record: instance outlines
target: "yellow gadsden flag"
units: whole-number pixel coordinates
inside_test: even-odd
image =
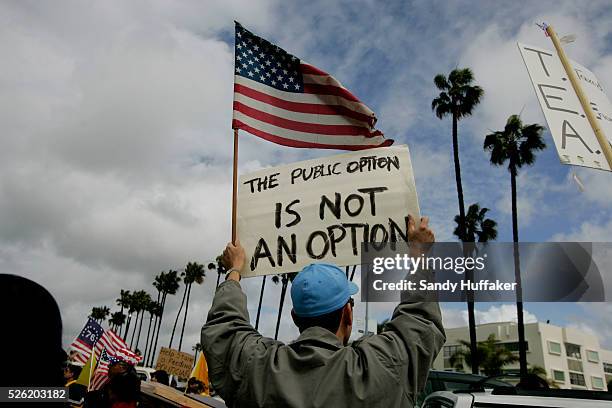
[[[91,376],[96,365],[96,361],[95,352],[92,351],[90,357],[87,361],[83,367],[81,372],[76,382],[78,384],[84,385],[85,387],[89,387]]]
[[[209,395],[209,387],[208,370],[207,363],[205,358],[204,353],[200,352],[197,362],[192,371],[190,377],[194,377],[200,381],[204,384],[204,390],[203,395]]]

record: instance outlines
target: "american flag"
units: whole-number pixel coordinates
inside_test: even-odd
[[[95,348],[96,358],[100,358],[102,351],[105,350],[111,355],[125,355],[126,360],[136,355],[129,348],[122,338],[113,331],[109,329],[103,329],[98,323],[91,319],[89,319],[85,327],[70,346],[79,352],[73,358],[78,362],[85,364],[88,360],[93,349]]]
[[[89,318],[86,324],[77,337],[70,346],[70,347],[78,352],[75,356],[76,360],[84,364],[87,362],[93,348],[98,342],[105,332],[101,325],[94,320]]]
[[[376,118],[373,112],[331,75],[303,61],[243,28],[240,24],[236,22],[235,43],[235,72],[233,117],[232,128],[243,130],[267,140],[290,147],[358,150],[391,145],[393,140],[386,140],[381,132],[375,129]]]
[[[90,391],[99,389],[105,385],[108,381],[108,371],[111,364],[121,361],[126,362],[132,365],[136,365],[141,359],[141,357],[127,348],[115,345],[114,351],[110,351],[106,348],[103,348],[98,361],[98,364],[92,376],[89,388]]]

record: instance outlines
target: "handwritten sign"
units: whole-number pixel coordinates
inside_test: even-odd
[[[568,78],[560,60],[555,52],[528,45],[517,43],[526,66],[551,133],[560,159],[562,163],[575,165],[611,171],[577,96]],[[572,66],[584,92],[602,129],[608,140],[612,142],[612,105],[606,95],[600,82],[592,72],[578,63],[571,61]]]
[[[237,225],[239,237],[247,255],[247,264],[242,272],[245,277],[294,272],[313,262],[329,262],[340,266],[360,264],[361,242],[399,242],[407,240],[406,234],[408,214],[419,217],[419,209],[408,146],[398,146],[373,149],[300,162],[258,171],[241,177],[238,198]]]
[[[190,354],[176,350],[164,347],[161,347],[160,351],[155,369],[158,370],[164,370],[171,374],[178,376],[180,378],[189,378],[194,362],[194,356]]]

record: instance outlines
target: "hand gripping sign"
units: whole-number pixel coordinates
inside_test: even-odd
[[[237,224],[239,238],[246,251],[247,263],[242,273],[245,277],[294,272],[313,262],[327,262],[342,266],[360,264],[361,246],[363,242],[398,242],[407,240],[406,234],[408,214],[419,217],[419,209],[408,146],[397,146],[371,149],[301,162],[262,170],[242,176],[239,184]]]

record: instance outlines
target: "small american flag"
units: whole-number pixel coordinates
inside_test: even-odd
[[[77,337],[69,347],[79,352],[75,356],[76,360],[84,364],[87,362],[93,348],[98,342],[105,332],[101,325],[94,320],[89,318],[86,324]]]
[[[142,358],[128,348],[123,347],[115,344],[113,352],[104,347],[101,352],[98,364],[93,374],[89,388],[89,390],[97,390],[104,386],[108,381],[108,371],[111,364],[122,361],[135,366]]]
[[[375,129],[376,118],[373,112],[331,75],[303,61],[243,28],[240,24],[236,22],[235,43],[235,78],[232,128],[243,130],[267,140],[290,147],[358,150],[391,145],[394,140],[386,140],[381,132]]]

